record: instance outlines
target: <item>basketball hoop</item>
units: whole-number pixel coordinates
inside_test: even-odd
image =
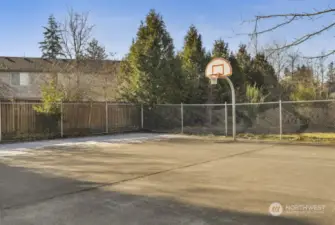
[[[209,62],[206,68],[205,73],[208,78],[209,78],[211,85],[216,85],[217,83],[217,79],[223,78],[221,79],[223,79],[232,74],[232,68],[229,62],[229,61],[226,60],[222,58],[215,58]]]
[[[216,85],[217,83],[217,79],[218,81],[219,74],[213,74],[207,77],[211,80],[210,81],[211,85]]]
[[[217,84],[217,79],[221,78],[226,80],[227,81],[229,85],[231,90],[232,104],[232,128],[233,140],[237,139],[236,138],[236,110],[235,101],[236,103],[234,86],[233,84],[229,78],[232,74],[232,67],[229,61],[223,58],[213,58],[207,65],[205,70],[205,74],[209,79],[211,84],[213,85]]]

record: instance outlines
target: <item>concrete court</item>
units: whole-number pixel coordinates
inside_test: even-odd
[[[199,140],[183,138],[174,138],[157,141],[149,140],[143,143],[111,143],[102,141],[98,143],[43,147],[37,150],[28,151],[23,154],[0,157],[0,189],[1,225],[17,225],[68,224],[72,225],[107,224],[117,225],[132,224],[156,225],[161,224],[197,224],[259,225],[266,224],[285,225],[289,224],[312,225],[328,225],[335,224],[335,154],[334,147],[321,147],[290,145],[235,143],[221,143],[209,140]],[[269,216],[269,205],[274,202],[280,202],[283,207],[290,205],[323,205],[325,210],[296,212],[285,210],[279,217]]]

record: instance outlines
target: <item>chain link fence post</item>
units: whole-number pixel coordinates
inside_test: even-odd
[[[279,121],[280,135],[280,140],[282,140],[282,100],[279,100]]]
[[[105,107],[105,120],[106,132],[105,130],[106,134],[108,134],[109,130],[108,129],[109,124],[108,126],[108,103],[106,100]]]
[[[0,100],[0,143],[2,140],[2,103]],[[1,211],[0,213],[1,215]],[[0,218],[1,220],[1,216]]]
[[[184,131],[184,127],[183,114],[183,103],[181,103],[181,133],[185,132]]]
[[[141,104],[141,129],[145,128],[144,127],[144,113],[143,104]]]
[[[2,222],[4,217],[3,213],[4,215],[3,210],[3,209],[4,208],[0,207],[0,225],[2,225]]]
[[[225,102],[225,130],[226,138],[228,135],[228,115],[227,102]]]
[[[61,125],[60,123],[61,129],[61,137],[63,137],[63,102],[60,103],[61,105],[60,109],[61,107]]]
[[[16,100],[13,100],[12,103],[12,125],[13,131],[17,130],[15,128],[15,105],[14,101]]]

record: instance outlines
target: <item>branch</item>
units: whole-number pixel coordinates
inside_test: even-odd
[[[334,25],[335,27],[335,22],[325,27],[324,28],[312,33],[307,34],[298,39],[290,44],[283,47],[281,48],[286,48],[294,46],[300,44],[305,41],[306,41],[315,36],[320,34],[325,31],[333,27]]]
[[[330,8],[330,9],[319,11],[312,13],[296,13],[280,14],[276,14],[260,16],[256,16],[256,19],[252,22],[259,22],[260,20],[267,19],[278,18],[278,17],[282,18],[282,17],[286,18],[290,18],[287,21],[277,24],[267,29],[261,31],[257,31],[256,34],[261,34],[273,31],[279,28],[289,24],[298,19],[299,19],[307,17],[312,20],[314,16],[317,16],[325,14],[332,12],[335,12],[335,8]]]
[[[283,46],[278,48],[274,49],[272,53],[270,53],[270,55],[274,53],[276,51],[286,49],[291,47],[296,46],[312,38],[317,35],[318,35],[331,28],[335,26],[335,22],[319,30],[305,35],[297,39],[289,44]]]
[[[60,27],[62,27],[60,34],[62,42],[62,46],[63,54],[64,54],[66,58],[68,58],[72,59],[72,56],[69,42],[68,33],[67,23],[67,19],[66,18],[63,24],[60,24]]]
[[[90,25],[88,21],[89,13],[83,13],[79,14],[70,9],[66,18],[62,26],[63,28],[61,32],[61,36],[63,45],[64,52],[68,57],[72,59],[81,57],[86,47],[91,36],[92,31],[95,25]]]
[[[256,31],[257,35],[262,34],[264,33],[273,31],[283,26],[287,25],[291,23],[298,18],[295,16],[294,16],[289,20],[284,22],[276,25],[275,26],[268,29],[257,32]]]
[[[264,19],[268,18],[285,17],[311,17],[315,16],[332,12],[335,12],[335,8],[330,8],[328,9],[319,11],[312,13],[294,13],[280,14],[276,14],[260,16],[256,16],[256,20]]]
[[[311,59],[318,59],[316,58],[322,59],[335,54],[335,50],[332,50],[326,54],[322,54],[317,56],[309,57],[304,57],[302,58]]]

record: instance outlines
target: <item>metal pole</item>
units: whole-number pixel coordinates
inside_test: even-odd
[[[144,113],[143,104],[141,104],[141,127],[143,130],[144,126]]]
[[[0,100],[0,143],[2,140],[2,103]],[[0,218],[1,220],[1,216]]]
[[[228,115],[227,102],[225,102],[225,131],[227,137],[228,135]]]
[[[280,99],[279,104],[279,119],[280,133],[280,140],[282,140],[282,102]]]
[[[63,104],[62,102],[60,103],[61,105],[60,109],[61,107],[61,137],[63,137]]]
[[[236,140],[236,104],[235,106],[236,102],[235,91],[234,86],[230,79],[228,78],[230,77],[226,77],[226,81],[227,80],[229,85],[231,89],[232,97],[232,124],[233,122],[232,126],[233,140]]]
[[[105,107],[105,123],[106,129],[105,127],[106,131],[105,129],[106,134],[108,134],[108,104],[106,100]]]
[[[184,128],[183,125],[184,127],[183,122],[183,103],[181,103],[181,133],[183,133],[184,129]]]
[[[13,131],[17,130],[15,128],[15,105],[14,101],[16,100],[13,100],[12,103],[12,123]]]

